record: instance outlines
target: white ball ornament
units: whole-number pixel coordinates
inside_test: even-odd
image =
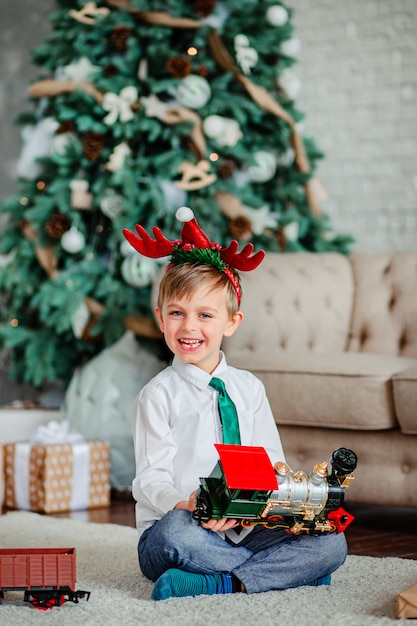
[[[71,132],[57,134],[52,141],[52,151],[59,155],[64,155],[67,150],[72,146],[81,145],[75,133]]]
[[[274,5],[269,7],[266,13],[266,18],[270,25],[277,27],[284,25],[288,20],[288,12],[283,6],[279,5]]]
[[[252,182],[259,183],[267,182],[269,180],[274,176],[276,169],[276,159],[273,153],[266,151],[258,151],[254,153],[255,164],[248,167],[248,171],[249,177]]]
[[[181,105],[193,109],[198,109],[204,106],[209,100],[211,96],[211,89],[207,80],[201,76],[191,74],[182,80],[181,84],[177,88],[175,92],[176,98]]]
[[[61,247],[67,252],[71,254],[75,254],[79,252],[84,248],[85,242],[85,238],[83,234],[74,226],[65,232],[61,239]]]
[[[291,38],[281,43],[280,48],[281,52],[286,56],[291,57],[296,57],[299,55],[301,48],[301,44],[300,40],[295,38]]]
[[[277,165],[284,166],[282,167],[287,167],[291,165],[294,161],[296,155],[294,150],[292,147],[288,147],[286,151],[282,153],[277,156]]]
[[[285,93],[290,100],[296,100],[301,90],[301,81],[291,68],[287,68],[282,71],[281,75],[277,79],[277,83],[280,88],[284,90]]]
[[[223,132],[224,128],[224,118],[218,115],[209,115],[203,122],[203,130],[207,137],[211,138],[215,138],[219,136]]]
[[[296,222],[291,222],[284,227],[284,231],[286,236],[288,240],[293,241],[297,241],[299,236],[299,224]]]
[[[150,285],[156,276],[159,270],[159,266],[155,260],[144,257],[142,258],[137,255],[128,255],[121,264],[121,273],[123,278],[126,283],[133,287],[144,287]]]
[[[123,198],[122,196],[111,189],[105,191],[100,202],[100,207],[103,214],[107,217],[113,221],[119,217],[124,211]]]
[[[215,115],[209,115],[203,122],[203,129],[206,136],[216,141],[219,145],[224,146],[234,147],[239,140],[244,136],[236,120]]]
[[[119,249],[122,256],[127,257],[138,253],[135,250],[125,238],[121,243]]]

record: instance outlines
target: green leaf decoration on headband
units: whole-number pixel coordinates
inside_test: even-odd
[[[171,256],[171,263],[174,265],[180,265],[188,263],[195,265],[209,265],[217,269],[222,272],[226,266],[226,263],[221,258],[219,250],[211,248],[201,248],[193,247],[189,244],[179,245],[174,247]]]

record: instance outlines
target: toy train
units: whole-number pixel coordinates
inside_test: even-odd
[[[90,592],[86,591],[75,590],[76,570],[76,548],[9,548],[0,550],[0,603],[4,596],[5,591],[24,591],[24,601],[31,603],[36,609],[45,610],[62,604],[67,601],[78,603],[81,598],[89,599]]]
[[[351,449],[343,448],[334,451],[329,461],[315,465],[311,473],[307,474],[302,471],[293,472],[285,462],[279,462],[272,466],[265,449],[260,447],[215,444],[220,458],[209,477],[200,478],[200,487],[196,495],[197,505],[192,517],[201,523],[210,519],[233,518],[238,519],[243,527],[261,524],[268,528],[284,528],[293,533],[301,533],[318,534],[344,531],[354,518],[342,508],[346,489],[354,478],[353,473],[357,464],[357,456]]]

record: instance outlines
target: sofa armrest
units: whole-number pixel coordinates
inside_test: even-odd
[[[403,434],[417,434],[417,365],[400,372],[393,377],[393,388],[395,408],[400,427]]]

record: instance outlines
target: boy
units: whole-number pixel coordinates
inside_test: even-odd
[[[237,255],[237,242],[232,242],[226,249],[211,243],[199,227],[190,209],[183,207],[176,214],[183,223],[180,242],[170,242],[154,227],[154,241],[141,226],[136,227],[139,237],[127,230],[123,231],[127,239],[143,255],[157,257],[171,253],[171,262],[160,284],[156,315],[167,344],[174,356],[172,364],[150,381],[140,392],[133,406],[132,423],[136,462],[136,475],[132,487],[136,505],[137,528],[140,534],[138,549],[140,567],[145,576],[154,582],[153,599],[158,600],[181,596],[238,592],[254,593],[303,585],[330,584],[330,574],[344,562],[347,551],[344,534],[328,534],[321,536],[293,535],[281,529],[266,529],[260,526],[242,530],[237,521],[229,519],[211,520],[200,525],[192,519],[200,477],[209,475],[218,459],[214,444],[221,442],[264,447],[272,463],[285,460],[277,428],[261,381],[249,372],[229,367],[221,350],[222,340],[236,331],[244,317],[240,309],[240,282],[236,270],[251,270],[261,262],[265,253],[261,251],[251,255],[253,248],[250,243]],[[236,407],[238,424],[234,424],[234,441],[225,441],[226,427],[218,408],[219,380],[223,381]]]

